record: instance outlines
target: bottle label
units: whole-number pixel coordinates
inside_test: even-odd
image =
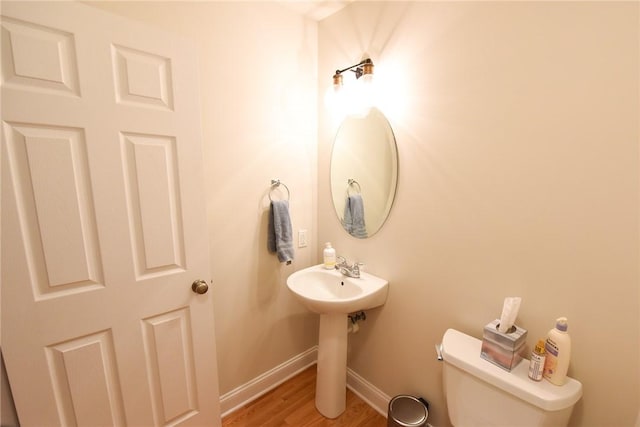
[[[540,355],[532,352],[530,363],[529,370],[528,374],[530,378],[536,381],[542,380],[545,363],[546,356]]]
[[[326,248],[323,255],[324,257],[324,268],[327,269],[334,269],[336,264],[336,256],[334,251],[327,251]]]
[[[545,346],[546,352],[556,357],[558,356],[558,348],[557,344],[551,339],[549,337],[546,341]]]
[[[557,360],[559,352],[557,344],[551,339],[547,338],[545,345],[545,349],[547,354],[544,366],[544,371],[543,376],[549,379],[553,376],[557,369]]]

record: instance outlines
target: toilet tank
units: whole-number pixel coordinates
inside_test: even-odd
[[[478,426],[547,426],[552,427],[566,426],[575,404],[582,396],[582,384],[575,379],[569,378],[564,386],[556,386],[545,380],[536,382],[528,378],[528,363],[525,359],[509,372],[481,358],[481,341],[456,330],[450,329],[444,333],[442,346],[444,385],[447,406],[450,419],[455,427]]]

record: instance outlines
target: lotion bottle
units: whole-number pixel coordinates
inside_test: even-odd
[[[332,248],[331,243],[327,242],[323,251],[323,267],[326,269],[334,269],[336,264],[336,252],[334,248]]]
[[[570,337],[567,331],[568,327],[567,317],[561,317],[556,320],[556,324],[555,328],[549,331],[545,345],[546,355],[543,376],[552,383],[559,386],[565,383],[570,360],[571,346],[571,342]]]

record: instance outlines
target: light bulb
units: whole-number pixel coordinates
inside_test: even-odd
[[[351,112],[358,116],[363,116],[367,115],[369,111],[375,104],[375,86],[372,74],[365,74],[355,82],[351,96],[352,103]]]
[[[342,85],[342,74],[335,74],[333,77],[333,85],[327,89],[324,98],[324,102],[327,109],[329,110],[336,120],[341,120],[345,115],[349,113],[349,90]]]

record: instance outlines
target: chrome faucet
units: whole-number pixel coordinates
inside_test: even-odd
[[[345,258],[338,255],[336,264],[334,268],[338,270],[344,275],[350,277],[356,278],[360,278],[360,266],[364,264],[355,262],[350,266]]]

